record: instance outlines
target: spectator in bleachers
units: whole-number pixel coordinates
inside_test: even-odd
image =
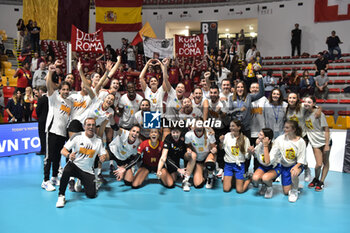
[[[4,111],[5,106],[4,97],[3,88],[2,79],[0,75],[0,123],[4,122],[3,121]]]
[[[331,36],[327,37],[326,44],[328,45],[328,49],[330,54],[330,59],[333,60],[334,60],[334,50],[338,51],[337,52],[337,59],[339,60],[341,57],[341,50],[339,46],[339,44],[341,44],[344,42],[341,42],[338,36],[337,36],[335,31],[334,30],[331,32]]]
[[[128,40],[126,38],[122,38],[121,41],[122,41],[121,54],[122,59],[122,63],[125,64],[127,63],[127,56]]]
[[[261,69],[261,65],[257,63],[256,62],[254,57],[251,57],[248,64],[247,65],[245,69],[245,74],[244,72],[245,78],[245,82],[248,90],[250,87],[251,83],[256,82],[257,82],[256,73]]]
[[[270,71],[269,69],[263,79],[265,88],[265,96],[268,97],[269,97],[271,92],[278,84],[278,78],[272,76],[273,72],[270,68]]]
[[[109,59],[110,60],[114,62],[118,61],[117,60],[117,56],[116,51],[112,48],[110,44],[107,45],[105,50],[108,55],[110,56]]]
[[[180,76],[179,70],[178,61],[176,56],[174,60],[173,58],[170,62],[168,73],[168,79],[172,87],[175,88],[179,82],[179,74]]]
[[[19,19],[16,25],[17,27],[17,50],[21,50],[21,49],[23,46],[23,41],[25,34],[25,27],[23,19]]]
[[[321,70],[319,75],[315,77],[315,85],[316,83],[315,91],[315,95],[317,99],[326,99],[328,98],[328,94],[329,90],[327,86],[328,86],[329,79],[325,71],[326,70]]]
[[[31,65],[30,70],[32,74],[32,76],[39,67],[40,61],[39,61],[40,59],[39,54],[40,53],[36,52],[35,51],[34,56],[31,60]]]
[[[1,34],[0,36],[0,55],[3,55],[5,52],[5,47],[3,42],[3,38]],[[1,64],[0,67],[1,69]]]
[[[315,76],[318,76],[319,75],[321,70],[324,70],[326,72],[328,71],[329,63],[327,59],[326,60],[322,52],[320,52],[317,54],[317,58],[315,62],[315,69],[316,71]]]
[[[33,88],[37,88],[41,86],[45,86],[46,85],[46,81],[45,78],[48,72],[48,70],[46,68],[46,64],[43,62],[41,62],[39,66],[39,69],[35,71],[34,76],[33,74],[33,79],[32,84]]]
[[[300,82],[300,78],[296,68],[293,68],[293,69],[290,75],[288,86],[289,92],[298,93],[299,91]]]
[[[301,78],[300,87],[300,96],[301,98],[307,95],[312,95],[314,94],[315,84],[314,78],[309,75],[309,71],[308,70],[304,70],[302,80]]]
[[[31,47],[33,51],[40,53],[40,47],[39,43],[40,39],[40,31],[41,31],[40,27],[37,26],[37,22],[35,21],[34,20],[30,33],[30,37]]]
[[[299,57],[301,54],[300,43],[301,45],[301,34],[302,32],[299,28],[299,24],[295,24],[295,30],[294,28],[291,32],[291,43],[292,51],[291,56],[294,56],[295,52],[295,49],[297,49],[297,53]]]
[[[132,69],[136,69],[136,58],[135,56],[136,52],[133,46],[132,45],[128,45],[127,50],[127,62],[128,66],[132,68]]]
[[[15,78],[19,78],[17,80],[17,86],[18,90],[22,93],[24,93],[26,87],[31,85],[32,78],[30,70],[30,63],[25,61],[22,68],[18,68],[16,72],[13,77]]]
[[[244,55],[245,45],[245,41],[244,30],[242,29],[241,28],[240,33],[237,40],[238,42],[238,55],[240,60],[244,60]]]
[[[23,120],[24,107],[23,100],[22,92],[18,89],[20,88],[16,88],[13,93],[13,94],[12,98],[10,98],[7,104],[6,109],[7,112],[9,117],[8,118],[8,122],[22,122]]]
[[[256,58],[257,48],[256,50],[256,46],[254,43],[251,48],[247,51],[246,56],[246,61],[249,62],[251,58],[255,58],[254,59]]]

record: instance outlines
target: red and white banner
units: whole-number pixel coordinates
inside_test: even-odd
[[[86,33],[80,30],[73,25],[72,24],[71,41],[72,47],[72,51],[82,52],[103,53],[104,51],[104,42],[103,33],[102,29],[100,29],[94,33]]]
[[[350,20],[350,0],[315,0],[315,16],[314,21],[317,22],[337,21],[344,20]]]
[[[189,57],[192,56],[203,56],[204,54],[204,39],[203,34],[199,34],[201,35],[191,36],[185,36],[175,35],[175,53],[179,56]]]

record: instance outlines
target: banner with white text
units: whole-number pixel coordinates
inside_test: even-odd
[[[187,57],[200,56],[204,56],[204,38],[203,33],[199,35],[191,36],[187,36],[175,35],[175,53],[179,56]]]
[[[103,33],[102,29],[100,29],[94,33],[86,33],[77,28],[73,25],[72,24],[71,41],[72,47],[72,51],[81,52],[104,53],[104,42]]]
[[[40,140],[38,134],[38,122],[33,122],[31,123],[18,123],[4,124],[0,124],[0,157],[27,153],[36,152],[40,150]]]

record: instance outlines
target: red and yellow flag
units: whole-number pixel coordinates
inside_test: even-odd
[[[152,38],[156,38],[156,35],[153,30],[149,22],[146,22],[144,26],[142,28],[137,34],[131,43],[131,45],[136,45],[144,40],[141,38],[144,36]]]
[[[126,32],[139,31],[142,26],[142,18],[141,14],[142,8],[142,0],[95,0],[96,10],[96,30],[102,28],[104,32],[108,31],[119,32],[121,31]]]

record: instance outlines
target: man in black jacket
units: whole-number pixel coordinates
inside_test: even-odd
[[[47,90],[48,89],[44,86],[40,86],[42,87],[39,87],[39,96],[37,104],[36,111],[38,118],[38,128],[40,141],[41,145],[41,151],[36,153],[38,155],[45,155],[46,153],[46,139],[45,128],[46,120],[48,112],[48,98],[46,94]]]
[[[295,24],[295,29],[291,31],[291,35],[292,37],[291,41],[292,51],[292,56],[294,56],[295,50],[296,49],[297,49],[297,53],[299,57],[301,53],[300,45],[301,43],[301,30],[299,28],[299,24]]]

